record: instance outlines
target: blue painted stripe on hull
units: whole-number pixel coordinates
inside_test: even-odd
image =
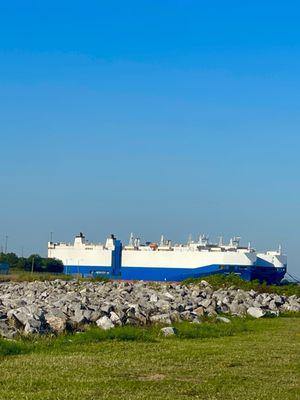
[[[122,279],[126,280],[130,280],[167,281],[181,281],[188,278],[194,278],[218,272],[220,267],[219,265],[212,265],[203,267],[191,269],[185,268],[170,268],[138,267],[128,267],[124,266],[121,270],[121,275]]]
[[[64,266],[64,273],[67,274],[75,275],[79,274],[83,276],[90,276],[99,275],[110,276],[111,272],[111,266],[86,266],[66,265],[68,266]]]
[[[279,283],[282,278],[284,277],[286,270],[282,268],[280,272],[276,268],[252,266],[229,266],[211,265],[192,269],[184,268],[172,268],[136,267],[121,267],[121,275],[116,276],[112,274],[112,268],[109,266],[64,266],[64,273],[74,275],[79,274],[83,276],[104,276],[127,280],[163,281],[181,281],[188,278],[196,278],[216,274],[226,274],[233,273],[238,275],[245,280],[250,280],[257,279],[269,283]]]
[[[285,274],[285,271],[279,271],[275,268],[271,268],[244,266],[228,266],[212,265],[210,266],[201,267],[193,269],[181,268],[159,268],[137,267],[122,267],[121,272],[121,278],[125,280],[136,280],[171,281],[181,281],[188,278],[197,278],[215,274],[228,274],[233,273],[238,275],[245,280],[250,280],[257,279],[261,281],[265,281],[268,283],[279,283]]]

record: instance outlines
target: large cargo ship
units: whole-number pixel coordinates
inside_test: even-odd
[[[128,245],[124,245],[112,235],[108,238],[104,244],[96,244],[88,242],[84,235],[81,233],[75,237],[74,243],[48,242],[48,257],[56,258],[62,261],[64,265],[64,273],[85,276],[106,276],[112,278],[128,280],[173,281],[181,281],[188,278],[195,278],[219,273],[224,274],[234,273],[246,280],[257,279],[269,283],[279,283],[285,275],[287,268],[287,257],[283,254],[280,247],[277,251],[258,252],[249,245],[245,247],[240,245],[240,238],[234,237],[228,244],[224,244],[221,238],[218,244],[210,243],[208,237],[202,235],[195,241],[190,238],[186,244],[173,244],[162,236],[158,243],[152,242],[141,243],[140,239],[131,235]]]

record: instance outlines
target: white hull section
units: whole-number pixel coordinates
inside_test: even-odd
[[[234,252],[230,253],[220,252],[215,252],[176,251],[151,251],[129,250],[122,250],[122,266],[127,267],[139,267],[143,266],[145,268],[185,268],[192,269],[215,264],[224,265],[254,265],[256,258],[255,253],[242,253]]]

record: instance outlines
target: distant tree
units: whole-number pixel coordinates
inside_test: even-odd
[[[0,262],[9,264],[10,267],[16,267],[16,266],[18,262],[18,256],[14,253],[2,253],[4,252],[0,253]]]
[[[60,260],[53,258],[43,258],[43,262],[42,260],[43,266],[47,272],[58,273],[64,272],[63,271],[63,264]]]
[[[11,269],[15,269],[19,270],[30,271],[32,270],[32,263],[33,265],[33,272],[44,272],[59,273],[63,272],[63,264],[60,260],[53,258],[44,258],[37,254],[32,254],[27,258],[23,257],[19,257],[14,253],[5,253],[1,252],[0,255],[0,263],[7,263]]]
[[[33,272],[44,272],[59,273],[63,272],[63,264],[60,260],[53,258],[44,258],[37,254],[32,254],[27,258],[23,257],[19,257],[14,253],[5,253],[1,252],[0,255],[0,263],[7,263],[11,269],[15,269],[19,270],[30,271],[32,270],[32,263],[33,265]]]
[[[14,268],[18,270],[30,271],[31,265],[29,265],[29,262],[27,258],[23,257],[19,257],[17,263]]]
[[[43,272],[42,269],[42,258],[40,255],[36,254],[32,254],[27,258],[28,263],[26,263],[26,270],[32,270],[32,265],[33,267],[33,271],[36,272]]]

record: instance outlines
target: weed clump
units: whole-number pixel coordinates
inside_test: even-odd
[[[0,357],[3,356],[13,356],[28,353],[30,349],[29,348],[24,342],[20,341],[3,339],[0,338]]]

